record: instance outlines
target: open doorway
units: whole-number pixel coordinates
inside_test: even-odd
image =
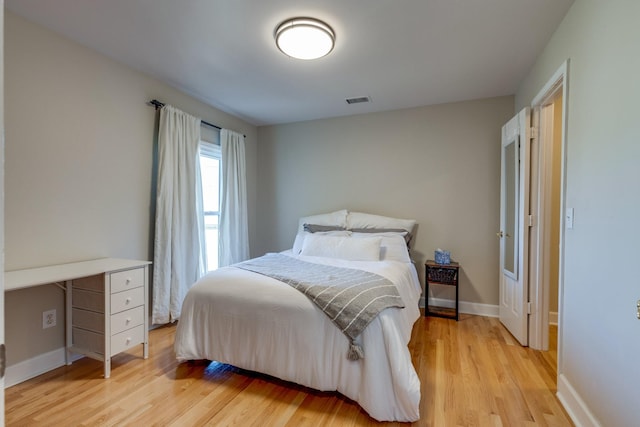
[[[549,225],[549,261],[548,275],[549,299],[549,324],[558,326],[558,300],[559,288],[558,284],[559,270],[559,252],[561,220],[562,216],[560,207],[561,197],[561,171],[562,127],[562,106],[563,98],[562,91],[558,90],[548,104],[542,107],[546,111],[542,114],[548,115],[550,123],[541,129],[548,133],[547,137],[550,147],[549,172],[550,185],[548,221]]]
[[[529,323],[530,347],[540,350],[558,350],[562,344],[562,311],[563,257],[565,217],[565,203],[564,199],[565,177],[567,81],[568,62],[565,62],[539,93],[532,103],[532,124],[537,130],[535,137],[536,143],[532,150],[531,185],[531,212],[535,218],[530,237],[530,281],[529,296],[535,307]],[[557,337],[557,343],[549,344],[549,340]]]

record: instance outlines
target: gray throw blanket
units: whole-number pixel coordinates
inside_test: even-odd
[[[394,284],[384,277],[367,271],[323,265],[303,261],[281,254],[272,253],[264,256],[234,265],[235,267],[261,274],[278,280],[291,286],[304,294],[321,309],[342,332],[350,339],[351,345],[347,357],[353,361],[364,357],[362,348],[354,341],[369,323],[384,309],[392,307],[404,308],[404,303]]]

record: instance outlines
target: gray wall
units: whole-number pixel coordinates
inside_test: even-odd
[[[640,229],[638,225],[640,169],[640,134],[638,102],[640,98],[640,57],[638,48],[640,40],[640,2],[633,0],[577,0],[516,93],[516,109],[526,106],[560,65],[569,57],[566,175],[566,205],[575,209],[574,228],[565,232],[564,286],[561,290],[559,332],[563,340],[559,353],[561,381],[570,384],[586,405],[587,410],[602,426],[629,426],[638,424],[637,408],[639,400],[640,368],[640,322],[636,318],[636,302],[640,297],[640,283],[635,268],[640,258]]]
[[[501,127],[514,113],[513,96],[474,101],[265,127],[259,127],[258,201],[259,211],[254,255],[270,251],[284,250],[292,246],[299,217],[343,208],[388,216],[416,219],[419,225],[414,243],[413,257],[422,278],[423,263],[438,247],[451,250],[453,258],[462,264],[460,300],[495,305],[498,301],[498,243],[495,234],[499,226],[500,143]]]
[[[153,98],[167,102],[203,119],[246,134],[250,241],[254,239],[257,160],[257,128],[202,103],[157,81],[7,12],[5,22],[6,188],[5,231],[6,270],[10,270],[104,257],[152,259],[153,212],[155,184],[152,175],[156,114],[145,102]],[[63,346],[63,291],[51,285],[7,293],[5,307],[8,360],[10,365]],[[58,309],[58,327],[41,330],[42,311],[51,308]]]

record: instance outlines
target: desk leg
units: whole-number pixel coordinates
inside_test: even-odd
[[[149,328],[149,314],[147,309],[144,313],[144,331],[143,354],[143,358],[148,360],[149,352],[149,342],[148,338]],[[149,267],[145,265],[144,270],[144,297],[145,303],[144,307],[147,308],[149,299]]]
[[[65,316],[66,338],[65,361],[67,365],[71,365],[72,361],[71,353],[70,348],[73,346],[72,331],[72,280],[67,280],[65,283]]]
[[[106,379],[110,377],[111,367],[111,327],[110,319],[111,313],[111,295],[110,274],[104,272],[103,279],[104,301],[104,306],[105,310],[104,315],[104,336],[105,340],[104,345],[104,378]]]

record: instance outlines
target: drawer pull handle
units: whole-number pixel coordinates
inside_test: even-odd
[[[126,324],[129,324],[131,322],[131,318],[129,317],[127,318],[126,319]]]
[[[126,284],[129,284],[131,282],[131,278],[126,278]]]
[[[131,301],[131,297],[127,297],[129,298],[126,298],[125,303],[126,304],[128,305]]]
[[[126,340],[126,344],[129,344],[131,342],[131,338],[129,337],[127,337]]]

